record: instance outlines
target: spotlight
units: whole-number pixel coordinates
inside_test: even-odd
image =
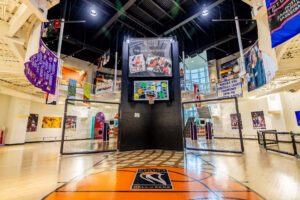
[[[205,7],[202,11],[202,16],[207,16],[209,13],[207,9]]]
[[[97,16],[97,13],[95,9],[91,9],[90,14],[90,15],[94,17]]]

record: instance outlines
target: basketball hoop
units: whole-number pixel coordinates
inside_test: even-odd
[[[154,104],[154,102],[155,96],[149,96],[148,98],[149,100],[149,104]]]

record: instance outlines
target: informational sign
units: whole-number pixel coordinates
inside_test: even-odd
[[[40,44],[38,53],[30,57],[30,61],[26,62],[24,71],[25,75],[30,82],[32,84],[36,87],[41,89],[46,92],[51,94],[55,94],[56,87],[57,73],[58,63],[58,59],[47,47],[40,39]]]
[[[68,90],[68,98],[71,99],[75,99],[76,97],[76,80],[69,79]]]
[[[235,78],[237,79],[233,79],[225,80],[219,83],[217,83],[217,91],[218,97],[223,98],[240,97],[242,97],[243,93],[242,88],[242,79],[240,78]]]
[[[161,81],[163,80],[157,81],[134,81],[134,100],[137,101],[143,101],[153,98],[156,100],[169,100],[169,93],[168,82],[167,80]]]
[[[172,43],[172,38],[159,38],[155,39],[129,39],[129,77],[168,77],[172,76],[172,55],[171,51]]]
[[[300,33],[300,1],[298,0],[266,0],[267,11],[270,30],[271,33],[272,45],[273,48],[290,39]]]

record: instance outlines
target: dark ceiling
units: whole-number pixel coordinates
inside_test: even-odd
[[[236,37],[236,30],[234,22],[213,22],[212,19],[234,19],[233,1],[235,5],[237,14],[240,19],[251,19],[251,8],[246,4],[240,0],[132,0],[127,1],[123,0],[67,0],[66,20],[86,20],[86,23],[69,23],[65,25],[64,40],[63,39],[62,53],[66,55],[89,61],[96,64],[99,57],[106,51],[110,49],[112,55],[111,60],[107,66],[113,68],[114,64],[114,54],[117,48],[120,56],[122,52],[122,41],[128,37],[146,37],[169,36],[176,36],[179,42],[180,50],[184,50],[187,56],[192,56],[205,50],[208,50],[208,60],[216,58],[218,59],[234,53],[238,52],[238,41]],[[253,44],[257,38],[257,34],[256,23],[252,21],[240,21],[241,34],[244,48]],[[62,19],[65,0],[61,0],[60,4],[49,10],[48,15],[48,19]],[[53,51],[57,50],[58,35],[44,39],[44,40]],[[202,11],[204,7],[210,8],[208,16],[202,16]],[[90,16],[91,9],[97,10],[97,16]]]

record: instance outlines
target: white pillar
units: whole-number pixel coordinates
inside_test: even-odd
[[[15,97],[11,97],[8,110],[7,116],[7,124],[5,138],[4,140],[5,144],[15,144],[24,143],[26,134],[27,122],[30,110],[30,101],[28,100],[22,99]]]

